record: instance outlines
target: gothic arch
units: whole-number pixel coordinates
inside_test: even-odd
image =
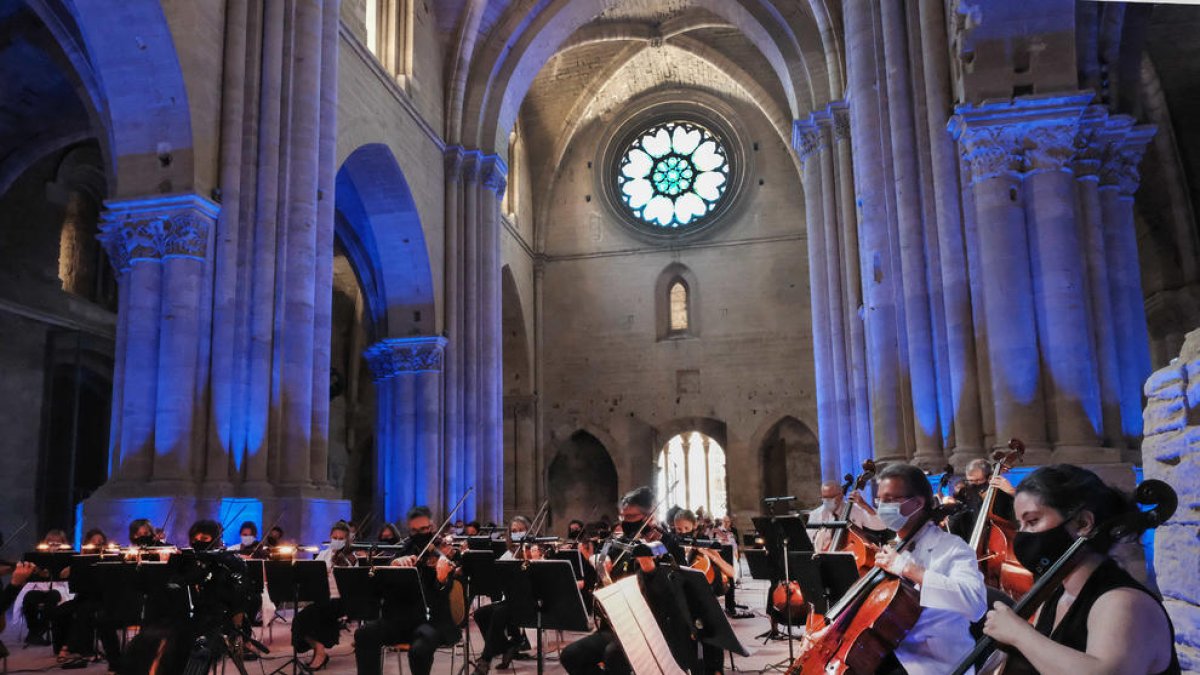
[[[527,396],[532,394],[533,386],[532,353],[532,345],[528,337],[524,303],[510,266],[505,264],[502,269],[502,333],[504,381],[503,390],[504,396]]]
[[[685,264],[678,262],[672,262],[660,272],[655,284],[654,293],[654,300],[656,311],[656,324],[658,339],[661,340],[675,337],[699,337],[701,328],[700,319],[700,288],[695,273]],[[686,300],[688,307],[688,327],[681,332],[672,331],[670,321],[671,307],[670,296],[671,290],[676,282],[682,282],[686,290]]]
[[[656,456],[663,444],[676,435],[692,431],[698,431],[716,441],[725,449],[729,451],[731,440],[726,423],[720,420],[707,417],[692,416],[675,418],[658,426],[658,436],[656,446],[652,449]]]
[[[434,334],[436,323],[435,290],[428,251],[421,222],[407,181],[390,149],[384,144],[368,144],[355,149],[346,159],[337,173],[335,203],[337,211],[335,233],[352,262],[366,296],[378,337]]]
[[[561,524],[573,518],[584,520],[594,520],[603,515],[611,515],[615,512],[618,495],[618,480],[616,467],[606,446],[591,433],[580,429],[558,444],[557,453],[547,469],[548,498],[552,523]]]
[[[757,446],[760,463],[762,496],[795,495],[801,504],[811,504],[819,498],[819,488],[821,480],[821,464],[819,446],[816,436],[810,428],[795,417],[787,415],[772,424]]]

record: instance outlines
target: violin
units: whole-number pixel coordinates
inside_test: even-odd
[[[828,551],[849,551],[854,555],[860,577],[873,569],[877,547],[870,542],[861,528],[849,526],[835,532]],[[867,459],[862,464],[862,472],[853,483],[853,489],[861,491],[874,476],[876,471],[876,466],[873,460]],[[840,519],[849,523],[851,511],[854,505],[848,498],[851,486],[849,474],[842,489],[845,502]]]
[[[1080,536],[1038,579],[1013,607],[1013,611],[1027,621],[1050,598],[1076,566],[1078,553],[1091,541],[1101,543],[1100,548],[1109,548],[1112,543],[1139,535],[1146,530],[1158,527],[1173,515],[1178,505],[1176,491],[1163,481],[1149,479],[1142,482],[1134,492],[1134,498],[1139,504],[1153,507],[1147,510],[1123,514],[1097,526],[1092,532]],[[996,641],[985,635],[976,644],[973,650],[963,658],[951,675],[962,675],[983,661],[976,673],[998,673],[1002,671],[1007,675],[1032,675],[1036,673],[1024,658],[1006,647],[996,650]]]
[[[1013,550],[1013,542],[1017,528],[1015,523],[994,513],[996,495],[999,489],[990,484],[986,491],[969,540],[969,545],[975,552],[987,585],[999,589],[1015,599],[1027,593],[1033,583],[1032,574],[1019,563]],[[1025,447],[1019,439],[1014,438],[1009,441],[1008,450],[997,450],[993,455],[993,477],[1001,475],[1021,460],[1025,452]]]

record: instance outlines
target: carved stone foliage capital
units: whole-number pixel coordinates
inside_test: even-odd
[[[807,162],[809,158],[823,149],[825,144],[823,130],[816,124],[812,122],[798,122],[794,125],[793,134],[793,146],[803,163]]]
[[[1121,195],[1132,197],[1137,190],[1140,183],[1140,175],[1139,166],[1151,138],[1156,130],[1153,125],[1135,127],[1121,139],[1108,145],[1102,157],[1100,171],[1100,186],[1115,186]]]
[[[1023,154],[1019,136],[1010,127],[986,126],[977,128],[963,128],[959,136],[963,158],[969,167],[974,182],[979,182],[1000,176],[1020,173],[1023,166]]]
[[[408,338],[386,338],[368,347],[364,353],[375,381],[380,382],[403,374],[425,372],[438,372],[442,370],[444,350],[448,340],[437,336],[423,336]]]
[[[161,260],[172,257],[185,257],[204,259],[207,253],[209,235],[213,228],[220,208],[208,200],[195,195],[171,195],[146,199],[109,201],[101,220],[98,237],[116,271],[121,273],[140,261]]]
[[[1075,144],[1078,128],[1075,123],[1062,123],[1031,126],[1026,132],[1023,141],[1023,170],[1028,173],[1043,171],[1060,171],[1068,168],[1075,155]]]

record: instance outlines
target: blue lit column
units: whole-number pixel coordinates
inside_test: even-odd
[[[376,465],[376,513],[390,521],[403,518],[405,511],[415,505],[428,505],[436,511],[447,508],[447,499],[457,499],[458,495],[449,496],[443,491],[442,478],[447,458],[443,454],[442,377],[445,337],[385,338],[368,348],[365,353],[377,387]]]
[[[480,410],[482,426],[480,441],[483,455],[477,484],[481,492],[478,503],[478,515],[497,522],[503,522],[504,468],[502,357],[501,239],[500,200],[505,191],[507,167],[498,156],[484,156],[479,186],[480,190],[481,290],[480,333],[482,366],[480,372],[481,401]]]

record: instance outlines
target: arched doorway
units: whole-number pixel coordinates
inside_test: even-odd
[[[708,516],[721,517],[729,512],[726,454],[723,447],[713,438],[698,431],[690,431],[672,436],[659,452],[656,461],[656,492],[664,507],[678,506],[698,512],[702,509]]]
[[[574,433],[559,449],[548,470],[548,480],[551,522],[557,525],[576,518],[587,522],[615,513],[617,497],[617,474],[615,466],[605,446],[591,434],[582,430]]]
[[[819,491],[821,475],[820,456],[818,440],[811,430],[796,418],[788,416],[776,423],[764,438],[761,448],[762,486],[764,497],[787,495],[797,496],[799,505],[814,504],[819,501]]]

